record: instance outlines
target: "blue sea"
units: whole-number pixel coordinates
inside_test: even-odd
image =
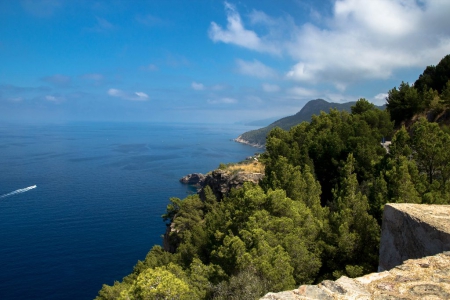
[[[165,226],[161,218],[170,197],[183,198],[193,192],[192,188],[178,182],[179,178],[189,173],[198,172],[205,173],[218,167],[219,163],[238,162],[255,153],[257,149],[230,140],[253,127],[227,125],[124,123],[74,123],[70,124],[24,125],[0,124],[0,299],[93,299],[104,283],[111,285],[131,272],[138,260],[142,260],[153,245],[161,244]]]

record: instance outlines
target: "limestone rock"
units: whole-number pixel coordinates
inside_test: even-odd
[[[424,257],[450,250],[450,205],[432,205],[397,203],[385,205],[383,216],[380,248],[379,271],[389,270],[394,267],[403,263],[404,260]]]
[[[202,184],[202,187],[210,186],[217,199],[222,199],[234,188],[238,188],[242,187],[245,182],[250,182],[257,183],[263,178],[264,174],[258,173],[232,172],[216,169],[206,176]],[[200,190],[199,194],[203,200],[203,190]]]
[[[179,182],[196,186],[198,189],[198,193],[202,199],[204,199],[203,188],[209,186],[212,190],[216,197],[220,200],[227,196],[231,189],[236,188],[240,188],[246,182],[250,182],[257,183],[263,178],[264,174],[260,173],[232,172],[217,169],[206,175],[195,173],[189,174],[181,178]]]
[[[166,226],[166,230],[163,237],[163,249],[168,252],[173,253],[175,253],[180,241],[179,240],[176,236],[172,235],[171,234],[171,233],[177,231],[174,227],[174,223],[172,223]]]
[[[350,300],[351,299],[418,299],[450,299],[450,252],[443,253],[418,259],[411,259],[406,261],[401,265],[390,270],[379,273],[374,273],[353,279],[344,276],[335,281],[324,281],[317,285],[303,285],[294,290],[277,293],[268,293],[260,300],[304,300],[319,299],[323,300],[334,299]]]
[[[193,173],[185,176],[180,179],[180,182],[185,184],[194,185],[200,187],[206,176],[200,173]]]

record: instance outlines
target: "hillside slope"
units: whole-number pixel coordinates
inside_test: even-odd
[[[309,122],[312,116],[320,114],[321,111],[328,112],[332,108],[340,110],[350,111],[351,107],[357,102],[337,103],[331,103],[321,99],[316,99],[308,102],[299,112],[294,115],[282,118],[265,127],[259,129],[246,132],[234,140],[241,143],[249,144],[253,146],[260,147],[264,146],[267,134],[275,127],[279,127],[285,130],[288,130],[292,127],[305,121]]]

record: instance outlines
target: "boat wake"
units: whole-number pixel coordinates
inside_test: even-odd
[[[33,189],[37,187],[38,186],[34,185],[26,188],[20,189],[14,191],[0,196],[0,198],[3,198],[14,195],[26,192]]]

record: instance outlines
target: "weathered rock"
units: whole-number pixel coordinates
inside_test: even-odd
[[[353,279],[344,276],[335,281],[325,281],[317,285],[303,285],[294,290],[277,293],[268,293],[261,300],[295,300],[318,299],[324,300],[333,299],[380,299],[450,299],[450,252],[443,253],[418,259],[407,260],[401,265],[390,270],[379,273],[374,273]]]
[[[175,253],[180,241],[178,239],[176,235],[171,235],[171,233],[176,231],[174,227],[174,223],[170,223],[172,224],[167,225],[166,230],[163,237],[163,249],[168,252],[173,253]]]
[[[424,257],[450,250],[450,205],[434,205],[404,204],[396,203],[394,204],[386,204],[383,215],[381,239],[380,246],[379,271],[389,270],[394,267],[401,264],[404,260]]]
[[[198,189],[198,193],[203,200],[204,198],[204,194],[203,190],[207,185],[211,188],[215,196],[220,200],[225,196],[234,188],[240,188],[246,182],[250,182],[257,183],[263,178],[264,174],[260,173],[247,173],[238,171],[232,172],[217,169],[206,175],[199,173],[195,173],[189,174],[180,179],[180,182],[196,186]]]
[[[205,177],[206,176],[200,173],[193,173],[185,176],[180,179],[180,182],[185,184],[194,185],[200,187],[201,187],[203,180],[204,182]]]
[[[263,178],[264,174],[258,173],[232,172],[216,169],[206,176],[204,181],[202,183],[202,188],[199,192],[201,198],[204,199],[203,188],[207,186],[211,188],[217,199],[221,200],[234,188],[238,188],[242,187],[245,182],[250,182],[257,183]]]

